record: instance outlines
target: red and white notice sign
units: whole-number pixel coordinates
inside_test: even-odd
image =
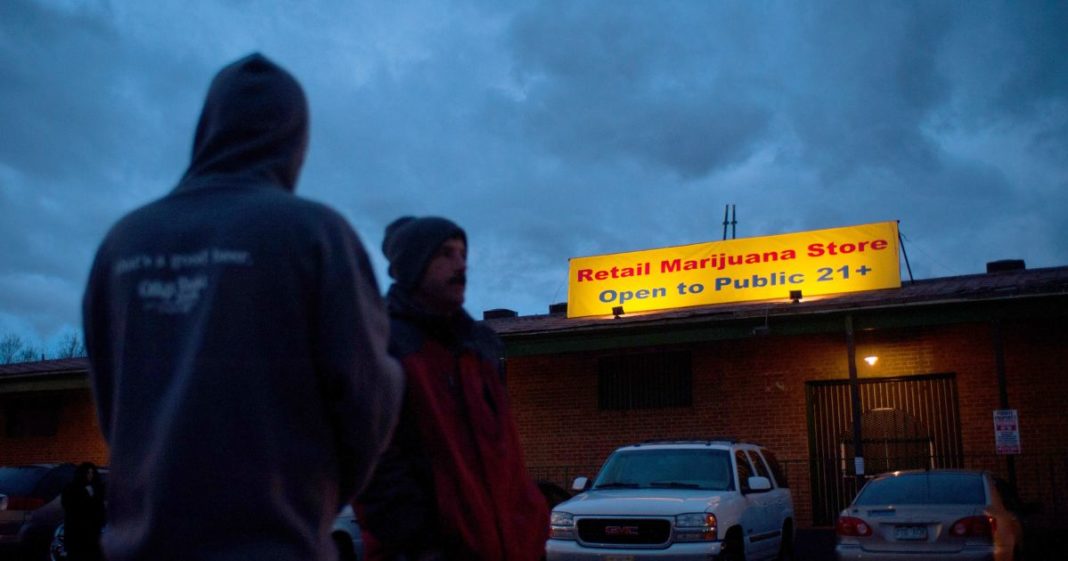
[[[999,455],[1017,455],[1021,453],[1021,448],[1017,410],[1014,409],[994,410],[994,422],[996,453]]]

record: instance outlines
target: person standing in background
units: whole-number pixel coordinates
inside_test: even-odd
[[[527,472],[507,394],[501,362],[503,351],[499,338],[487,326],[473,320],[463,308],[466,283],[467,241],[465,232],[453,222],[439,217],[402,217],[387,227],[383,247],[394,282],[386,296],[391,320],[391,352],[403,363],[407,381],[404,404],[397,431],[367,488],[357,500],[369,561],[535,561],[543,557],[549,526],[547,504]]]
[[[105,523],[105,489],[97,468],[92,462],[86,462],[77,466],[72,481],[62,490],[61,501],[64,512],[63,542],[68,561],[98,561],[102,559],[100,543],[101,532]]]

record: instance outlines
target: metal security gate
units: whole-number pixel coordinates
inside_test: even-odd
[[[894,378],[860,379],[859,384],[862,444],[867,475],[905,469],[960,467],[963,461],[957,388],[954,374],[935,374]],[[852,500],[864,480],[856,478],[854,466],[852,413],[849,380],[810,382],[806,384],[814,525],[832,525],[838,513]]]

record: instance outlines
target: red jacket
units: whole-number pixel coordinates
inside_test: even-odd
[[[407,379],[404,406],[394,439],[357,504],[369,561],[397,559],[398,554],[410,557],[422,551],[438,551],[452,561],[535,561],[542,558],[548,531],[548,506],[527,472],[500,367],[501,345],[495,334],[462,311],[449,319],[422,314],[395,285],[388,295],[391,318],[391,351],[403,364]]]

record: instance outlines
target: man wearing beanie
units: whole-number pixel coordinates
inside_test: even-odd
[[[399,365],[387,353],[387,316],[366,252],[348,222],[334,210],[294,195],[308,140],[308,108],[301,86],[288,72],[256,53],[226,66],[213,80],[197,126],[190,165],[176,187],[165,196],[128,214],[111,229],[97,252],[83,300],[84,331],[100,428],[110,448],[107,525],[102,544],[108,561],[223,561],[256,560],[299,561],[336,559],[331,533],[334,516],[361,490],[389,439],[401,404],[403,381]]]
[[[463,309],[466,280],[466,234],[459,226],[441,217],[402,217],[387,227],[382,247],[394,282],[388,291],[387,304],[391,319],[391,353],[401,361],[408,383],[395,437],[383,456],[368,487],[357,501],[369,561],[537,561],[543,557],[548,528],[547,504],[526,471],[501,371],[502,344],[490,329],[472,319]]]

